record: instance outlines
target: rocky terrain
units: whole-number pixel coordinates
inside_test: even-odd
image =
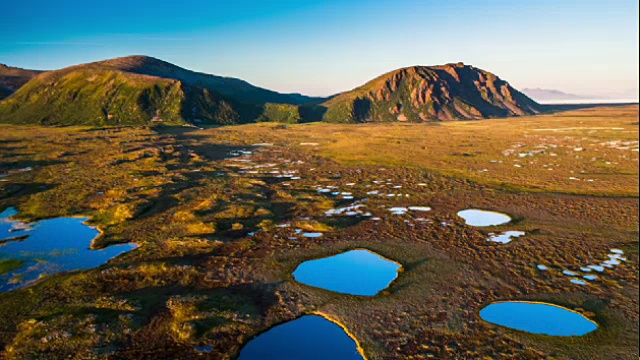
[[[328,109],[323,119],[330,122],[410,121],[415,122],[453,120],[465,120],[495,117],[504,117],[540,113],[540,108],[538,104],[512,87],[506,82],[490,72],[461,63],[438,66],[415,66],[396,70],[381,76],[353,90],[338,95],[323,104]]]

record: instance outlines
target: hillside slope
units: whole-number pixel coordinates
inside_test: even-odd
[[[323,120],[330,122],[408,121],[414,122],[450,120],[463,120],[533,114],[540,112],[540,105],[515,89],[492,73],[460,63],[437,66],[415,66],[396,70],[381,76],[353,90],[337,95],[321,105],[327,108]]]
[[[243,102],[259,104],[270,102],[296,105],[320,101],[322,98],[309,97],[299,94],[284,94],[258,87],[240,79],[207,74],[188,70],[162,60],[147,56],[129,56],[96,62],[84,66],[117,70],[131,73],[178,80],[188,85],[201,87],[216,91],[225,96],[237,99]]]
[[[38,75],[22,87],[14,94],[0,103],[0,121],[11,123],[33,123],[53,125],[79,125],[144,124],[151,122],[174,124],[192,123],[199,125],[216,125],[245,123],[255,121],[263,111],[266,103],[271,102],[295,105],[320,100],[296,94],[282,94],[253,86],[241,80],[193,72],[155,58],[140,56],[133,56],[74,66]]]
[[[402,121],[412,122],[475,119],[533,114],[541,111],[540,105],[515,89],[492,73],[460,63],[437,66],[417,66],[395,70],[379,77],[354,90],[339,94],[328,99],[307,97],[299,94],[282,94],[254,86],[242,80],[194,72],[154,58],[142,56],[131,56],[75,66],[39,74],[0,103],[0,122],[60,125],[113,125],[159,123],[171,124],[224,125],[263,121],[295,123],[316,121],[339,122]]]
[[[30,80],[44,71],[32,70],[8,66],[4,64],[0,64],[0,101],[13,93]]]

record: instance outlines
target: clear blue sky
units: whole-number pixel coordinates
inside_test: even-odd
[[[19,0],[4,2],[0,29],[0,62],[15,66],[40,69],[55,69],[75,64],[134,54],[151,55],[190,69],[241,78],[257,85],[284,92],[300,92],[312,95],[327,95],[355,87],[380,74],[401,67],[413,65],[431,65],[462,61],[494,72],[517,87],[542,87],[582,94],[601,94],[638,88],[638,3],[634,0],[592,1],[588,0],[484,1],[399,0],[391,1],[365,0],[279,0],[171,1],[145,0],[85,1]]]

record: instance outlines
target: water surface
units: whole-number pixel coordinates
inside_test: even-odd
[[[498,234],[490,234],[489,241],[505,244],[509,243],[514,239],[525,235],[525,232],[519,231],[508,231]]]
[[[457,215],[465,220],[466,224],[472,226],[492,226],[504,224],[508,223],[512,220],[508,215],[501,213],[492,211],[475,209],[467,209],[467,210],[458,211]]]
[[[397,276],[400,265],[368,250],[359,249],[350,251],[329,257],[304,262],[292,273],[295,280],[304,284],[336,292],[354,295],[373,296],[387,287]]]
[[[59,218],[43,220],[38,222],[27,224],[8,218],[18,213],[14,208],[8,208],[0,214],[0,259],[10,259],[23,261],[23,266],[7,273],[0,275],[0,293],[20,288],[29,285],[42,276],[67,271],[86,269],[94,268],[123,253],[133,249],[138,246],[132,243],[128,244],[113,245],[100,250],[93,250],[89,249],[92,242],[99,234],[98,230],[85,224],[86,218]]]
[[[510,328],[536,334],[543,334],[553,336],[582,336],[597,329],[597,325],[582,315],[571,310],[550,304],[514,301],[512,302],[499,302],[491,304],[480,311],[480,315],[482,319],[488,322]]]
[[[265,360],[269,359],[286,360],[298,360],[302,359],[311,360],[360,360],[364,358],[359,354],[355,341],[338,325],[320,316],[314,315],[308,315],[274,327],[250,341],[240,352],[239,360]]]

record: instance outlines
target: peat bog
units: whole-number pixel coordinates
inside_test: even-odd
[[[290,125],[258,124],[202,129],[183,127],[56,127],[0,126],[0,210],[14,208],[18,216],[4,223],[0,251],[36,240],[36,231],[58,218],[73,219],[75,225],[88,231],[82,250],[90,254],[117,248],[119,253],[85,267],[63,268],[27,286],[0,293],[0,357],[15,359],[52,355],[64,358],[143,358],[147,357],[233,359],[261,350],[260,344],[273,331],[309,321],[319,324],[293,330],[302,345],[323,345],[313,331],[326,327],[352,357],[371,359],[477,358],[490,357],[520,359],[637,359],[638,317],[638,151],[622,143],[638,141],[637,106],[591,109],[539,116],[430,125],[418,124],[310,124]],[[383,279],[364,294],[353,295],[303,282],[295,272],[303,265],[364,249],[367,254],[354,269],[363,269],[382,258],[393,260]],[[557,336],[529,333],[499,318],[489,321],[487,310],[505,301],[545,303],[562,307],[598,329]],[[476,223],[458,215],[464,209],[485,209],[505,214],[497,221]],[[22,268],[38,258],[11,256],[0,259],[4,275]],[[339,274],[360,275],[349,266]],[[16,222],[27,225],[8,232]],[[367,285],[371,277],[355,285]],[[133,241],[139,248],[128,251]]]

